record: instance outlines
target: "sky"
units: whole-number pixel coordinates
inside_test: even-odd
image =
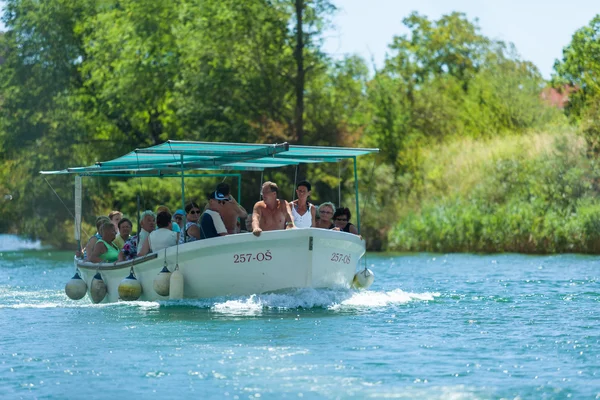
[[[553,70],[554,60],[562,58],[562,49],[569,44],[575,31],[589,23],[595,15],[600,14],[600,0],[421,0],[417,1],[395,0],[332,0],[339,10],[333,20],[336,29],[327,32],[324,51],[338,57],[348,54],[359,54],[369,62],[373,59],[377,67],[382,67],[387,49],[394,35],[408,34],[408,30],[402,24],[402,19],[414,11],[427,16],[431,21],[453,11],[464,12],[470,20],[478,19],[482,34],[490,38],[514,43],[522,58],[532,62],[539,68],[544,78],[549,79]],[[0,8],[5,3],[0,0]],[[4,28],[0,22],[0,29]]]
[[[338,57],[353,53],[361,55],[369,62],[373,59],[377,67],[382,67],[388,47],[395,35],[407,34],[408,30],[402,24],[402,20],[414,10],[432,20],[438,20],[442,15],[457,11],[465,13],[468,19],[472,21],[477,18],[482,34],[490,38],[514,43],[522,59],[533,62],[539,69],[545,79],[550,79],[555,59],[562,59],[562,49],[569,44],[575,31],[589,24],[596,14],[600,14],[600,0],[594,0],[422,0],[416,1],[394,0],[333,0],[339,10],[333,21],[336,29],[327,33],[324,51]]]

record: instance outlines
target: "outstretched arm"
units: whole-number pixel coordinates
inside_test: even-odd
[[[294,219],[291,211],[291,207],[293,207],[291,204],[284,200],[285,204],[285,229],[291,229],[296,228],[295,224],[294,223]]]
[[[262,215],[262,207],[260,206],[260,202],[257,202],[254,207],[253,209],[252,220],[252,231],[255,236],[260,236],[262,230],[260,227],[260,219]]]

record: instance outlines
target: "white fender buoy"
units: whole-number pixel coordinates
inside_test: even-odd
[[[140,282],[136,279],[132,269],[128,277],[124,278],[120,283],[118,287],[118,291],[120,299],[127,301],[133,301],[137,300],[141,296],[142,290],[142,286]]]
[[[364,270],[358,272],[354,275],[353,282],[353,286],[358,289],[366,289],[371,286],[374,281],[374,276],[373,272],[369,269],[365,268]]]
[[[98,271],[92,280],[90,287],[90,296],[94,304],[95,303],[100,303],[105,297],[107,292],[107,288],[105,283],[102,278],[100,273]]]
[[[65,286],[65,292],[68,297],[73,300],[78,300],[82,299],[85,295],[87,291],[87,285],[83,279],[82,280],[79,274],[79,271],[76,271],[75,275],[74,275]]]
[[[170,290],[170,283],[171,273],[168,269],[166,265],[163,268],[155,278],[153,282],[153,286],[154,290],[158,295],[163,296],[169,296]]]
[[[169,299],[182,299],[184,292],[184,282],[183,275],[180,270],[178,266],[176,266],[174,271],[172,272],[170,277],[169,294]]]

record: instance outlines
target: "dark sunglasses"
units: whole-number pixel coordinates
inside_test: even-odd
[[[192,210],[188,213],[193,215],[197,214],[201,214],[202,213],[198,210]]]
[[[175,216],[175,220],[183,220],[183,217],[178,215],[179,216]]]
[[[336,218],[335,220],[341,222],[346,222],[349,220],[347,219]]]

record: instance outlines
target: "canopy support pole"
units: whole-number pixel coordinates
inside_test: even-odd
[[[180,155],[181,167],[181,192],[182,210],[184,210],[183,221],[184,231],[179,234],[183,235],[183,242],[186,243],[187,239],[187,230],[185,229],[187,225],[187,214],[185,211],[185,187],[184,178],[185,174],[184,165],[184,155],[182,154]]]
[[[81,248],[81,228],[82,206],[82,178],[79,174],[75,176],[74,189],[75,216],[74,225],[74,237],[77,242],[78,246],[78,252]]]
[[[355,195],[356,208],[357,224],[357,228],[360,235],[361,227],[360,221],[359,206],[359,201],[358,182],[357,161],[357,157],[355,156],[353,157],[354,171]]]

